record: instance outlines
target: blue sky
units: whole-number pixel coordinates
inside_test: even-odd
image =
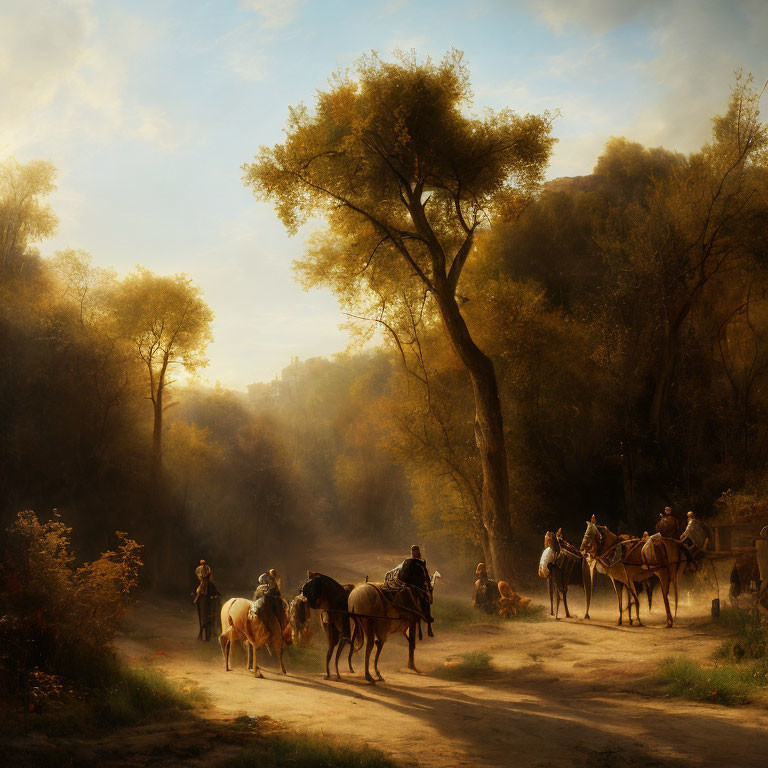
[[[370,2],[246,0],[0,0],[0,157],[50,158],[59,169],[58,189],[51,200],[60,218],[59,234],[40,248],[46,256],[65,246],[87,249],[98,263],[126,273],[139,263],[161,273],[188,272],[201,286],[216,315],[207,380],[238,388],[273,377],[292,358],[339,352],[348,344],[335,299],[323,290],[306,293],[294,282],[290,263],[301,251],[303,237],[288,238],[269,206],[256,202],[242,185],[240,167],[264,144],[279,142],[289,104],[310,103],[331,72],[373,49],[387,56],[396,46],[439,58],[451,45],[463,50],[470,67],[477,108],[509,106],[519,111],[561,110],[555,131],[559,140],[548,176],[588,174],[608,137],[620,135],[689,152],[706,140],[710,117],[724,106],[735,68],[741,66],[763,81],[768,77],[768,2],[572,0]]]

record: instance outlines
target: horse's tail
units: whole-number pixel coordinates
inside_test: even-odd
[[[361,619],[355,613],[349,614],[353,627],[352,629],[350,643],[354,652],[360,651],[364,643],[365,635]],[[355,644],[359,635],[359,644]]]

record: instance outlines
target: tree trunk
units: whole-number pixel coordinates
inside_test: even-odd
[[[689,298],[677,312],[668,330],[664,344],[658,374],[656,378],[649,416],[654,435],[658,441],[662,439],[663,419],[665,413],[667,399],[677,356],[678,340],[680,328],[690,312],[691,302]]]
[[[488,535],[488,548],[492,565],[497,579],[511,580],[515,572],[514,565],[508,471],[503,419],[494,365],[491,359],[480,350],[474,342],[453,296],[441,292],[436,296],[444,325],[455,350],[467,369],[472,385],[476,411],[474,432],[482,468],[481,512],[483,524]]]
[[[154,401],[154,415],[151,468],[152,479],[155,483],[159,481],[162,469],[162,428],[163,406],[163,395],[164,383],[161,378],[159,383],[156,395]]]

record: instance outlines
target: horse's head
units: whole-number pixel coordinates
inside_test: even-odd
[[[546,531],[544,539],[544,548],[551,548],[554,550],[556,545],[555,534],[551,531]]]
[[[307,630],[310,617],[310,609],[308,599],[302,595],[298,595],[291,601],[289,609],[289,617],[293,641],[298,644],[303,640]]]
[[[300,593],[307,601],[309,607],[316,609],[318,608],[318,601],[321,595],[322,589],[322,583],[319,574],[312,574],[308,573],[309,578],[301,587]]]
[[[586,523],[587,527],[581,544],[580,551],[593,557],[599,553],[603,538],[603,536],[595,522],[592,520]]]

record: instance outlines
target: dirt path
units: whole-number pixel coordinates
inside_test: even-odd
[[[426,674],[416,675],[405,670],[408,649],[402,638],[393,638],[386,644],[380,666],[386,682],[375,685],[365,683],[360,672],[344,675],[342,682],[324,680],[318,658],[309,670],[288,664],[289,677],[279,676],[268,659],[265,663],[265,679],[258,680],[246,672],[241,658],[235,670],[225,674],[217,644],[203,646],[195,640],[196,620],[193,611],[163,606],[140,606],[131,615],[132,633],[121,638],[120,649],[129,656],[154,659],[178,682],[197,682],[208,690],[221,713],[271,716],[301,730],[363,740],[401,759],[415,758],[421,766],[591,766],[619,766],[696,765],[722,768],[763,764],[768,753],[768,711],[758,706],[727,708],[643,695],[642,677],[650,674],[662,658],[683,653],[696,658],[708,658],[718,641],[718,633],[704,614],[693,617],[683,609],[676,628],[665,629],[658,609],[643,628],[616,628],[614,604],[606,602],[593,609],[593,621],[574,620],[477,626],[472,632],[436,630],[438,636],[417,646],[417,664]],[[449,682],[427,674],[451,656],[472,650],[488,650],[500,672],[493,679],[469,683]]]

